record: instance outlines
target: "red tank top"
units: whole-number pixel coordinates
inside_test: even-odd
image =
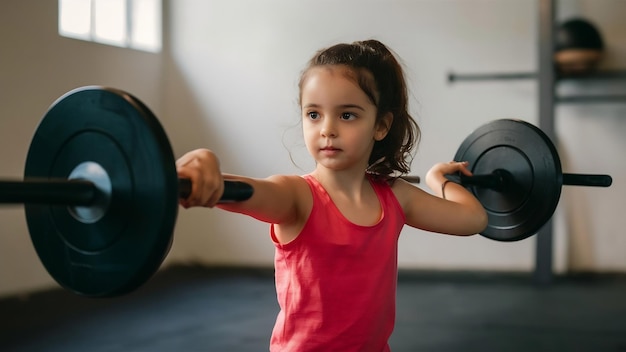
[[[404,213],[389,185],[384,182],[370,181],[381,204],[382,213],[378,222],[372,226],[362,226],[352,223],[342,215],[320,183],[308,174],[305,178],[313,194],[313,206],[307,222],[299,235],[288,244],[278,244],[272,224],[271,237],[275,244],[275,276],[277,295],[280,310],[273,331],[270,344],[270,351],[389,351],[388,340],[394,328],[397,276],[397,245],[400,232],[405,222]]]

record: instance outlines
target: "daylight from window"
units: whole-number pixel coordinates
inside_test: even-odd
[[[59,0],[59,34],[66,37],[122,47],[125,47],[152,52],[159,52],[162,46],[161,42],[162,32],[162,13],[161,0]]]

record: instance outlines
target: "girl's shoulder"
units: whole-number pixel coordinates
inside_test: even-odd
[[[295,196],[301,193],[309,193],[309,187],[306,179],[308,175],[301,176],[299,175],[274,175],[267,178],[272,182],[278,185],[287,189],[291,192],[296,192]]]
[[[419,187],[401,178],[397,178],[390,183],[393,192],[401,206],[405,211],[412,206],[428,197],[428,193]]]
[[[307,181],[308,175],[301,176],[299,175],[275,175],[268,178],[273,182],[278,185],[284,190],[289,193],[294,200],[297,208],[302,209],[306,212],[309,210],[312,204],[312,196],[310,187]]]

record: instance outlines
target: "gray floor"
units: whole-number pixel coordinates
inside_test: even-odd
[[[273,322],[277,311],[271,270],[220,270],[200,268],[178,267],[161,272],[136,292],[126,296],[112,299],[87,299],[59,290],[34,295],[28,298],[13,298],[0,301],[0,351],[89,351],[93,352],[126,351],[266,351]],[[390,343],[393,351],[442,351],[626,351],[626,277],[618,276],[559,278],[550,287],[535,287],[529,277],[497,274],[455,273],[409,273],[400,273],[398,293],[398,309],[396,329]]]

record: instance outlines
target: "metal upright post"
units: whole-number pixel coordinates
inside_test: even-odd
[[[555,73],[553,56],[554,50],[555,7],[554,0],[539,0],[538,37],[538,96],[539,118],[539,128],[549,136],[556,144],[555,124],[554,119],[555,111],[554,107],[555,97]],[[536,257],[534,279],[537,284],[544,285],[550,284],[553,279],[553,230],[552,219],[537,233],[536,246]]]

